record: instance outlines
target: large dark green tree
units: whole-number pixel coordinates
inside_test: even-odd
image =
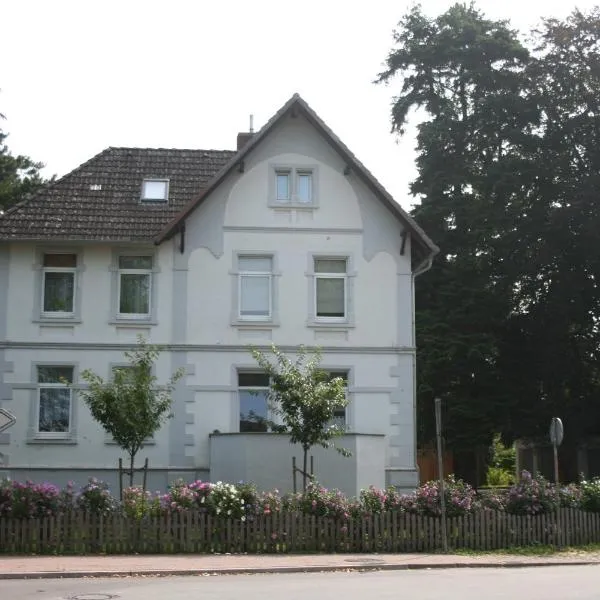
[[[536,131],[536,143],[531,153],[535,164],[535,177],[530,178],[529,193],[523,197],[521,214],[510,243],[521,250],[515,255],[517,271],[513,314],[508,324],[499,359],[499,368],[517,374],[512,380],[516,419],[512,424],[513,434],[533,438],[545,435],[550,416],[560,415],[566,422],[567,441],[575,443],[585,436],[600,434],[599,373],[600,264],[600,109],[600,10],[585,14],[575,10],[565,21],[546,20],[534,35],[536,46],[534,57],[525,72],[541,114],[540,124]]]
[[[7,133],[0,126],[0,213],[23,199],[40,188],[46,182],[39,171],[44,167],[43,163],[33,161],[30,157],[22,155],[12,155],[6,143]],[[0,123],[5,117],[0,113]]]
[[[422,202],[412,211],[420,224],[443,250],[432,271],[417,281],[417,337],[419,352],[419,439],[424,444],[433,437],[433,399],[437,394],[445,398],[447,439],[454,449],[488,445],[503,411],[503,392],[495,365],[498,349],[497,334],[509,309],[505,278],[490,276],[504,259],[501,237],[512,221],[510,202],[519,195],[521,183],[514,172],[521,167],[521,147],[528,142],[528,133],[537,122],[538,114],[528,97],[521,93],[522,73],[529,61],[529,53],[504,21],[489,21],[475,7],[457,4],[435,19],[427,18],[417,6],[404,17],[395,33],[396,46],[389,54],[385,71],[379,75],[379,82],[401,81],[400,92],[393,100],[392,129],[400,135],[411,111],[419,108],[417,176],[410,189]]]
[[[600,207],[597,197],[600,186],[600,92],[600,14],[574,12],[566,21],[548,20],[530,38],[534,41],[528,49],[506,22],[489,20],[472,5],[457,4],[436,18],[427,18],[417,6],[402,19],[395,34],[395,44],[377,81],[400,85],[392,109],[392,130],[401,135],[408,117],[418,109],[418,175],[410,190],[421,201],[412,213],[443,251],[430,273],[417,280],[417,308],[419,439],[424,444],[433,437],[433,396],[440,395],[445,399],[448,444],[456,451],[488,445],[495,430],[509,438],[545,435],[550,415],[562,416],[572,437],[600,433],[598,354],[599,347]]]

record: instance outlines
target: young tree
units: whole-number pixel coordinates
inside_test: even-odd
[[[317,349],[307,361],[307,354],[303,347],[299,348],[295,362],[289,358],[273,344],[272,351],[275,361],[271,362],[265,354],[256,349],[252,349],[252,355],[259,365],[269,376],[271,380],[268,399],[272,411],[281,418],[283,424],[270,423],[272,429],[277,432],[290,434],[290,443],[299,443],[303,450],[303,489],[306,490],[308,476],[307,469],[308,452],[314,446],[321,445],[324,449],[334,446],[331,440],[344,434],[344,429],[338,425],[332,424],[336,409],[346,407],[347,401],[343,378],[331,378],[328,373],[320,368],[321,355]],[[343,456],[349,456],[349,452],[343,448],[335,447]]]
[[[81,393],[94,418],[130,457],[130,485],[133,485],[135,457],[144,444],[171,416],[172,399],[171,394],[177,381],[184,375],[184,369],[178,369],[164,386],[157,386],[157,379],[152,373],[152,367],[159,354],[158,348],[149,345],[140,335],[137,348],[133,351],[124,353],[130,366],[115,369],[113,380],[105,382],[101,377],[90,370],[83,371],[81,377],[89,384],[89,389]]]

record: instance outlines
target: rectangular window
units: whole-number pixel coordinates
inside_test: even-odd
[[[278,171],[276,174],[276,198],[278,202],[289,202],[291,198],[290,181],[290,173],[286,172]]]
[[[332,424],[334,424],[342,428],[346,428],[346,407],[339,407],[334,410],[334,416]],[[344,371],[333,371],[328,373],[330,380],[337,378],[343,379],[345,385],[346,391],[346,398],[347,396],[347,391],[348,373]]]
[[[67,366],[38,366],[38,393],[37,432],[40,437],[58,438],[67,436],[71,430],[72,392],[70,385],[73,381],[73,367]]]
[[[272,313],[272,257],[264,257],[240,256],[238,260],[239,282],[239,318],[246,320],[270,320]]]
[[[315,204],[316,189],[315,184],[315,169],[306,167],[281,166],[274,169],[274,183],[275,191],[274,204],[308,205],[309,206]],[[271,187],[273,184],[271,179]]]
[[[168,193],[169,181],[165,179],[147,179],[143,181],[142,188],[142,193],[141,200],[147,202],[168,202]]]
[[[42,276],[42,315],[46,317],[70,317],[74,315],[75,285],[77,262],[77,254],[44,254]]]
[[[296,177],[296,198],[299,203],[308,204],[312,203],[312,172],[298,171]]]
[[[330,259],[320,258],[315,260],[314,266],[315,274],[315,302],[316,318],[324,320],[345,320],[347,312],[346,302],[347,292],[347,259]]]
[[[118,297],[119,307],[118,314],[119,318],[142,319],[150,318],[151,306],[152,265],[153,260],[151,256],[119,256],[118,285]]]
[[[268,375],[261,373],[238,372],[238,391],[240,407],[240,419],[239,428],[240,432],[264,432],[268,431],[268,401],[269,379]]]

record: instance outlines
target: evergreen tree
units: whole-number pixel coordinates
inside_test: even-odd
[[[27,156],[21,155],[14,156],[10,151],[6,143],[7,133],[0,127],[0,214],[12,206],[40,188],[45,182],[39,171],[44,167],[43,163],[36,162]],[[0,114],[0,119],[5,119],[4,115]]]

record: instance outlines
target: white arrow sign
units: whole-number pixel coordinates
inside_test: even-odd
[[[1,432],[11,427],[16,422],[16,418],[11,413],[4,409],[0,408],[0,432]]]

